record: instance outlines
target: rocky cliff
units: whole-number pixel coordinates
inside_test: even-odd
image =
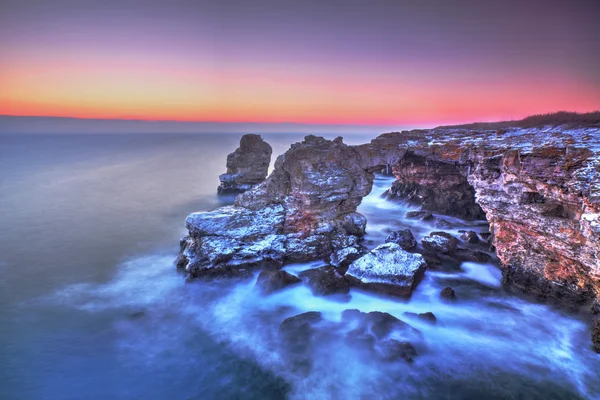
[[[219,177],[221,183],[218,189],[219,194],[236,193],[243,192],[264,181],[267,176],[271,158],[272,150],[271,146],[263,140],[260,135],[252,134],[245,134],[240,141],[240,147],[227,156],[227,172]]]
[[[391,165],[397,180],[387,195],[422,204],[424,209],[469,219],[486,218],[490,224],[493,245],[502,264],[505,283],[545,299],[552,299],[571,304],[584,304],[600,295],[600,128],[594,127],[545,127],[475,130],[467,128],[445,128],[387,133],[361,146],[348,146],[339,138],[332,141],[310,135],[277,159],[273,173],[262,183],[238,197],[234,206],[207,213],[193,213],[186,222],[191,236],[185,240],[179,263],[193,276],[209,275],[217,271],[239,271],[252,266],[268,265],[277,267],[289,260],[329,259],[333,264],[347,265],[365,253],[359,243],[366,226],[365,218],[355,211],[361,200],[372,188],[373,172]]]

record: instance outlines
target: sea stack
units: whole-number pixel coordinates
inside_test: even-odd
[[[232,194],[241,193],[264,181],[267,176],[271,158],[272,150],[271,146],[263,140],[261,136],[256,134],[245,134],[240,141],[240,147],[227,156],[227,172],[219,176],[221,183],[218,188],[218,194]]]

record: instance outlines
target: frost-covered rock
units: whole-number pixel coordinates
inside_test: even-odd
[[[419,254],[413,254],[404,250],[398,245],[394,243],[386,243],[378,247],[352,263],[347,271],[346,276],[351,283],[366,289],[407,298],[409,297],[423,277],[426,269],[426,263],[423,257]]]
[[[240,147],[227,156],[227,173],[220,175],[221,184],[218,188],[218,192],[222,194],[231,193],[239,193],[248,190],[264,180],[267,176],[272,152],[271,146],[262,139],[260,135],[252,134],[245,134],[240,141]]]

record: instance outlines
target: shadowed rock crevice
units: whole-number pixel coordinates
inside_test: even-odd
[[[485,213],[475,201],[475,191],[467,180],[468,166],[458,166],[453,163],[440,162],[416,155],[412,152],[408,152],[400,162],[393,166],[392,170],[396,180],[386,194],[387,199],[399,199],[420,205],[423,209],[446,215],[454,216],[467,220],[478,220],[485,219]]]

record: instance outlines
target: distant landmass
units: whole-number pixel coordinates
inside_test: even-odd
[[[523,129],[550,125],[551,126],[575,127],[585,127],[589,128],[596,127],[600,127],[600,110],[587,113],[581,113],[562,111],[552,113],[533,115],[520,120],[492,122],[480,122],[457,125],[440,126],[435,129],[457,128],[464,129],[477,129],[481,130],[496,129],[503,129],[512,127],[523,128]]]

